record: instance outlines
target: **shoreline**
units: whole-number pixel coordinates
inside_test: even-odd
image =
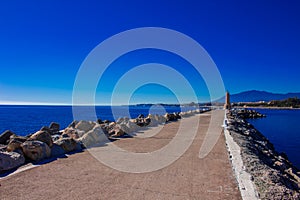
[[[134,137],[137,132],[145,130],[149,128],[176,121],[185,118],[210,111],[210,109],[197,109],[184,112],[168,113],[164,115],[150,114],[146,117],[142,114],[136,118],[132,119],[125,117],[120,118],[116,121],[103,120],[99,119],[96,121],[87,121],[83,120],[79,121],[73,121],[69,126],[62,130],[60,130],[60,124],[53,122],[48,126],[50,127],[44,126],[37,132],[24,136],[20,136],[9,130],[3,132],[0,136],[0,177],[4,177],[16,172],[25,165],[38,165],[44,162],[50,162],[62,156],[67,156],[68,153],[80,152],[95,145],[107,143],[127,137]]]
[[[234,169],[241,169],[237,171],[234,170],[238,180],[240,173],[249,173],[251,181],[255,186],[258,198],[263,199],[300,199],[300,172],[288,159],[285,154],[278,153],[271,142],[252,125],[245,120],[235,115],[234,111],[227,111],[226,116],[227,118],[225,122],[225,136],[230,139],[225,142],[230,143],[231,138],[239,148],[240,154],[235,156],[233,152],[230,152],[233,166]],[[242,167],[235,163],[239,156],[241,157],[243,165]],[[237,182],[249,182],[249,177],[245,179]]]
[[[204,158],[199,158],[199,149],[205,138],[211,122],[211,111],[202,116],[198,114],[184,119],[186,125],[182,127],[184,132],[189,132],[196,120],[201,128],[197,128],[197,134],[193,142],[184,154],[178,158],[175,162],[161,169],[145,173],[126,173],[107,166],[98,160],[87,151],[80,153],[74,154],[65,159],[60,159],[6,178],[0,181],[0,191],[2,199],[39,199],[46,196],[49,199],[117,199],[129,200],[138,199],[211,199],[240,200],[241,196],[234,176],[232,170],[225,144],[225,138],[221,133],[223,129],[221,125],[224,119],[224,110],[216,110],[217,119],[212,122],[216,132],[220,133],[220,137],[211,152]],[[114,144],[123,149],[131,152],[140,153],[146,153],[153,152],[169,144],[177,134],[181,120],[170,123],[166,123],[158,134],[153,137],[142,138],[140,137],[126,138],[115,141]],[[152,135],[151,132],[155,132],[161,127],[154,127],[155,130],[143,130],[144,135]],[[167,159],[174,157],[174,153],[168,153],[165,155]],[[116,150],[113,154],[120,151]],[[99,150],[105,150],[100,147]],[[122,163],[124,160],[118,160]]]
[[[246,106],[247,107],[239,106],[234,106],[234,108],[243,109],[267,109],[282,110],[300,110],[300,108],[283,107],[266,107],[262,106],[260,107],[248,106],[250,107]]]

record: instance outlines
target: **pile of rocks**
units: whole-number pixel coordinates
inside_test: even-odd
[[[244,119],[250,119],[263,118],[267,116],[265,115],[260,113],[254,110],[244,109],[240,109],[238,110],[234,110],[231,114],[235,116],[236,117]]]
[[[65,131],[60,131],[60,126],[56,123],[51,123],[49,127],[43,127],[38,131],[32,134],[25,136],[18,136],[11,131],[6,131],[0,135],[0,172],[12,169],[19,166],[24,164],[26,162],[35,162],[40,161],[46,158],[54,157],[73,151],[77,150],[81,150],[81,144],[77,141],[70,137],[64,137],[63,132]]]
[[[199,110],[177,113],[167,113],[164,115],[152,115],[150,114],[146,117],[139,115],[136,119],[131,119],[127,117],[121,118],[114,122],[111,121],[98,119],[97,122],[89,121],[73,121],[68,127],[63,130],[60,130],[60,124],[53,122],[47,127],[45,126],[35,133],[25,136],[18,136],[11,131],[6,131],[0,135],[0,173],[17,167],[27,162],[36,162],[47,158],[60,156],[73,151],[77,151],[107,142],[111,139],[135,132],[147,127],[155,126],[169,122],[175,121],[179,119],[204,112],[205,111]]]
[[[253,181],[257,188],[257,191],[261,199],[300,199],[300,171],[290,162],[285,154],[276,152],[272,143],[250,124],[242,118],[239,118],[238,111],[232,111],[227,114],[228,122],[227,120],[228,129],[235,142],[240,146],[242,159],[247,172],[251,174]]]

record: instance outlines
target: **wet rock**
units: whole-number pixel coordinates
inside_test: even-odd
[[[0,144],[2,144],[7,145],[9,141],[10,137],[10,136],[15,135],[12,131],[8,130],[7,130],[1,134],[0,137]]]
[[[25,159],[23,155],[16,152],[0,152],[0,172],[1,172],[13,169],[22,165],[25,163]]]
[[[34,141],[28,141],[24,142],[21,146],[25,156],[31,160],[36,161],[43,160],[41,159],[47,158],[51,156],[51,150],[47,144],[43,142],[36,140],[32,140]]]
[[[55,140],[55,144],[63,148],[63,149],[66,153],[69,152],[76,150],[80,150],[81,149],[80,146],[74,139],[70,138],[62,138],[60,139],[56,141]]]
[[[52,138],[49,132],[45,131],[39,131],[35,133],[28,139],[33,140],[37,140],[45,143],[50,147],[51,147],[53,143]]]

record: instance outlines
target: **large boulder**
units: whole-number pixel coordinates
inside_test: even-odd
[[[95,122],[87,121],[82,121],[78,122],[78,124],[76,124],[75,128],[78,129],[82,130],[86,132],[87,132],[93,129],[93,128],[96,124]]]
[[[67,136],[74,139],[78,139],[78,138],[83,136],[85,133],[85,131],[78,129],[76,129],[72,127],[68,127],[61,133],[64,134],[69,135]]]
[[[25,159],[23,155],[16,152],[0,152],[0,172],[10,170],[20,166],[21,165],[25,163]]]
[[[55,144],[63,148],[63,149],[66,153],[69,152],[76,150],[80,150],[81,148],[80,144],[75,141],[74,139],[70,138],[62,138],[60,139],[56,141],[55,140]]]
[[[52,138],[49,132],[45,131],[39,131],[35,133],[28,139],[33,140],[37,140],[45,143],[50,147],[51,147],[53,143]]]
[[[77,122],[79,121],[75,120],[71,122],[71,125],[70,123],[68,127],[76,128],[74,127],[79,123]]]
[[[7,145],[9,141],[10,137],[10,136],[15,135],[12,131],[8,130],[7,130],[1,134],[0,137],[0,144],[2,144]]]
[[[51,122],[50,127],[49,125],[50,130],[54,133],[52,134],[55,134],[60,131],[60,125],[59,124],[55,122]]]
[[[134,123],[130,121],[126,121],[128,122],[123,122],[120,124],[119,125],[120,127],[124,132],[129,134],[130,133],[137,131],[139,128],[140,130],[140,127]]]
[[[17,149],[21,148],[21,146],[23,142],[20,141],[15,139],[12,139],[7,146],[7,151],[10,152],[15,151]]]
[[[114,125],[112,129],[109,129],[111,130],[107,133],[111,136],[114,137],[120,137],[124,135],[125,133],[124,131],[119,124],[115,124],[117,125]]]
[[[12,152],[10,151],[14,151],[18,149],[21,149],[21,144],[27,140],[27,138],[25,137],[12,135],[10,138],[10,140],[7,146],[7,151]]]
[[[82,137],[77,140],[83,143],[83,144],[86,148],[91,147],[98,144],[103,144],[101,143],[106,142],[108,141],[106,136],[100,125],[96,125],[93,129],[83,135]]]
[[[51,156],[51,150],[47,144],[43,142],[36,140],[32,140],[34,141],[28,141],[24,142],[21,146],[25,156],[30,159],[34,161],[38,161]]]
[[[51,148],[51,156],[54,157],[60,156],[64,154],[65,154],[65,150],[60,146],[59,145],[54,143]]]

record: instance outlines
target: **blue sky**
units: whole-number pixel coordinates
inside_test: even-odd
[[[300,72],[300,2],[295,0],[285,1],[269,0],[257,1],[150,1],[146,3],[141,1],[19,1],[0,1],[0,65],[1,69],[0,78],[0,103],[21,103],[25,102],[52,103],[71,103],[73,86],[77,72],[88,53],[101,42],[115,34],[130,29],[142,27],[162,27],[171,29],[184,33],[195,40],[204,47],[216,64],[221,74],[226,89],[233,93],[254,89],[280,93],[295,92],[300,92],[299,76]],[[132,52],[117,59],[107,70],[97,89],[96,102],[100,104],[109,104],[113,87],[121,76],[132,67],[149,62],[157,62],[171,66],[185,76],[191,83],[199,101],[209,100],[209,94],[201,76],[195,73],[192,66],[181,58],[168,52],[153,50]],[[170,103],[177,102],[176,97],[169,89],[158,85],[153,84],[142,86],[134,92],[129,103],[163,102]],[[119,99],[118,104],[128,103]]]

